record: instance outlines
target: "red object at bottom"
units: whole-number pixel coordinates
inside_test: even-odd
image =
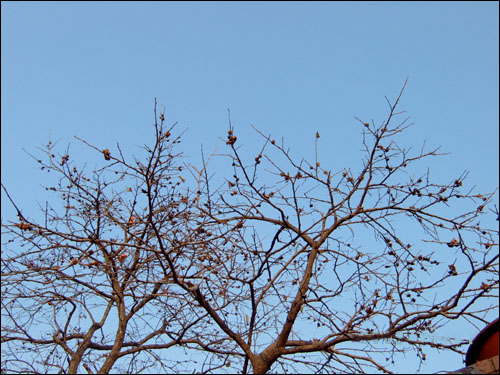
[[[466,365],[468,366],[480,361],[494,357],[499,355],[499,320],[498,318],[489,324],[475,337],[466,355]]]

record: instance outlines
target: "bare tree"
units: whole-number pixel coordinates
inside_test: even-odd
[[[181,154],[174,151],[181,138],[172,136],[173,126],[166,128],[163,112],[157,117],[155,104],[155,140],[152,148],[145,146],[146,156],[142,159],[127,159],[118,146],[116,155],[89,145],[103,155],[104,166],[88,173],[73,162],[67,152],[57,156],[51,141],[44,149],[46,160],[37,159],[41,169],[53,172],[59,177],[56,185],[46,188],[58,196],[44,209],[42,223],[30,219],[14,204],[18,214],[18,221],[2,224],[4,241],[2,251],[2,370],[17,372],[75,373],[82,371],[108,373],[113,367],[121,373],[137,373],[156,368],[159,373],[176,371],[178,364],[170,357],[164,357],[165,349],[193,340],[199,340],[200,332],[191,333],[194,326],[208,334],[210,330],[201,326],[203,315],[191,301],[176,296],[182,289],[174,282],[176,273],[165,263],[163,242],[156,239],[166,235],[176,247],[168,249],[173,262],[202,223],[193,211],[189,191],[183,188]]]
[[[464,341],[438,338],[440,327],[457,320],[483,323],[487,313],[498,309],[498,208],[491,208],[494,195],[464,190],[465,172],[450,181],[436,181],[426,168],[431,157],[440,156],[439,149],[413,151],[402,146],[397,138],[411,124],[397,108],[403,89],[380,125],[359,120],[363,136],[362,165],[356,169],[330,170],[317,156],[314,161],[296,160],[283,142],[256,130],[262,141],[260,149],[248,158],[230,121],[226,140],[229,175],[211,172],[211,163],[203,157],[201,167],[182,165],[173,147],[181,138],[172,138],[173,127],[164,127],[164,113],[155,119],[155,143],[141,163],[93,146],[108,163],[89,178],[73,167],[66,153],[56,160],[50,144],[46,150],[50,162],[41,164],[63,176],[55,190],[65,202],[62,213],[47,207],[44,225],[28,219],[18,208],[19,221],[2,224],[4,237],[2,259],[2,370],[35,372],[46,371],[77,372],[82,366],[89,372],[106,372],[113,368],[125,373],[147,371],[154,365],[164,372],[185,371],[181,360],[193,360],[189,371],[208,372],[390,372],[396,355],[413,351],[423,362],[429,350],[449,350],[462,353]],[[320,135],[316,133],[315,147],[318,152]]]

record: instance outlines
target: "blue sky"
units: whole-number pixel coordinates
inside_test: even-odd
[[[361,131],[354,117],[381,123],[387,113],[386,97],[394,99],[408,76],[409,81],[399,109],[405,109],[415,123],[402,138],[403,142],[418,148],[425,139],[430,146],[442,146],[450,155],[434,161],[431,168],[433,175],[445,182],[458,177],[464,169],[470,171],[468,184],[486,193],[498,187],[499,134],[499,35],[498,2],[465,2],[98,2],[1,2],[1,179],[28,215],[36,216],[37,203],[44,202],[45,192],[41,187],[48,179],[22,149],[36,153],[36,148],[51,139],[60,142],[61,151],[71,142],[70,157],[93,164],[97,158],[72,137],[77,135],[101,148],[113,148],[118,141],[122,148],[131,152],[152,139],[153,99],[166,108],[166,119],[187,129],[183,150],[192,163],[199,163],[201,143],[207,152],[225,145],[218,137],[226,137],[228,107],[239,141],[250,151],[258,138],[251,128],[251,124],[278,139],[282,136],[297,156],[313,156],[315,131],[321,134],[321,158],[335,169],[359,164]],[[460,356],[453,356],[444,364],[442,356],[430,357],[426,371],[452,370],[462,366]],[[13,218],[15,213],[7,203],[2,190],[2,220]]]

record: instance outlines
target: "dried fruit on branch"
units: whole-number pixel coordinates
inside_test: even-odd
[[[30,230],[32,229],[32,225],[28,223],[24,223],[23,222],[16,224],[16,227],[20,228],[22,230]]]

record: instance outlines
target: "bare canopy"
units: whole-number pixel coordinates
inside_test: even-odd
[[[403,89],[380,124],[357,119],[362,135],[361,165],[333,170],[317,155],[326,137],[317,132],[311,137],[316,151],[314,160],[297,159],[282,141],[256,130],[261,146],[247,150],[230,121],[223,155],[202,156],[201,165],[187,165],[179,148],[182,136],[154,106],[154,139],[141,156],[130,156],[119,148],[99,146],[80,140],[101,156],[102,164],[89,172],[66,152],[58,153],[51,142],[44,147],[45,158],[35,158],[41,169],[53,172],[54,184],[46,188],[55,195],[42,210],[43,218],[36,221],[1,183],[19,217],[2,222],[2,372],[18,373],[148,373],[201,372],[216,373],[393,372],[394,358],[401,353],[414,353],[422,362],[432,350],[466,351],[463,341],[442,337],[441,327],[461,320],[480,325],[498,304],[498,208],[491,206],[495,193],[480,193],[464,188],[467,171],[446,182],[432,176],[427,168],[440,149],[405,149],[398,137],[410,126],[408,118],[397,109]],[[211,159],[224,158],[227,169],[211,171]]]

